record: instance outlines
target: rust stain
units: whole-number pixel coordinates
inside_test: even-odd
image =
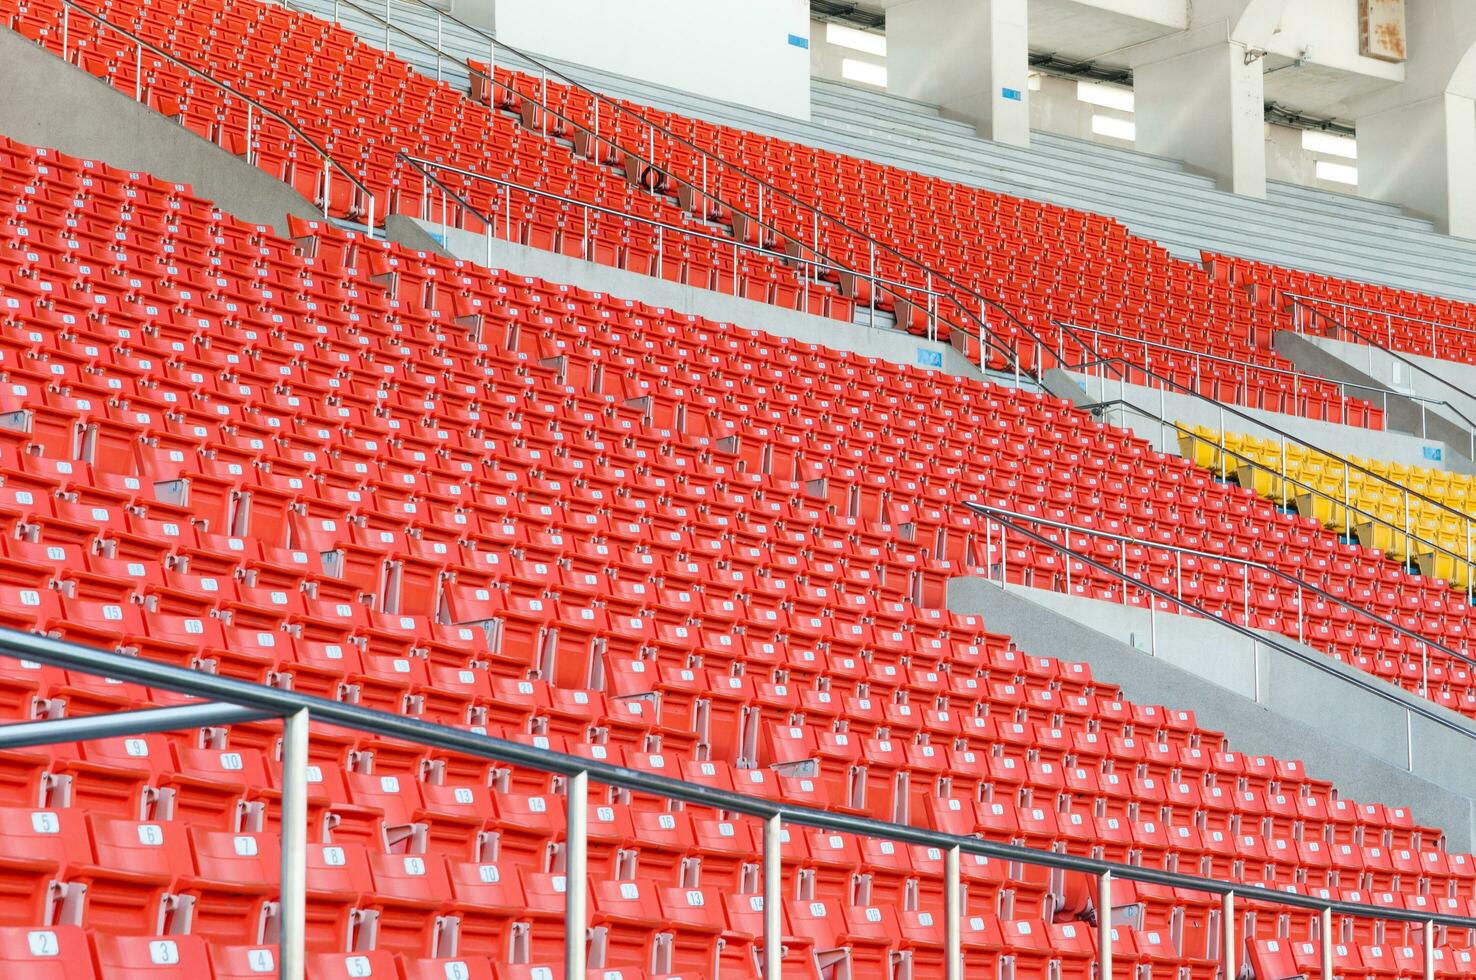
[[[1405,16],[1405,0],[1359,0],[1360,53],[1365,56],[1392,62],[1400,62],[1406,59]]]
[[[1402,31],[1397,25],[1390,23],[1376,24],[1376,47],[1390,56],[1402,60],[1405,56],[1404,39]]]

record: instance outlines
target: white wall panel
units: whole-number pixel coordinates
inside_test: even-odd
[[[735,103],[809,119],[810,27],[808,0],[509,0],[495,0],[498,36],[514,47]]]

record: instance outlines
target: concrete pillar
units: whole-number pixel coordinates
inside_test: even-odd
[[[1358,135],[1359,193],[1398,204],[1434,221],[1441,229],[1459,237],[1476,238],[1476,190],[1471,181],[1471,161],[1476,158],[1476,5],[1467,0],[1427,0],[1406,5],[1407,57],[1404,82],[1352,102]]]
[[[889,92],[939,106],[947,115],[973,124],[984,138],[1021,146],[1029,145],[1028,36],[1027,0],[910,0],[887,9],[887,63]]]
[[[1228,37],[1223,24],[1185,33],[1143,49],[1143,60],[1133,62],[1137,150],[1182,160],[1189,168],[1213,176],[1221,189],[1255,197],[1265,197],[1266,187],[1263,71],[1259,53]]]
[[[1359,191],[1376,199],[1398,203],[1411,212],[1434,221],[1439,228],[1454,236],[1476,239],[1476,182],[1471,181],[1471,161],[1476,159],[1476,102],[1462,95],[1445,93],[1357,118]]]

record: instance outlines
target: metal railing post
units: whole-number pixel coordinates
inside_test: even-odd
[[[1122,590],[1122,601],[1123,605],[1129,605],[1128,584],[1128,579],[1126,547],[1120,548],[1121,569],[1120,570],[1123,581]],[[1070,535],[1068,531],[1067,540],[1069,546],[1070,540]]]
[[[782,924],[782,818],[778,813],[766,818],[764,827],[763,872],[763,910],[764,980],[780,980],[782,968],[783,945]]]
[[[875,328],[876,300],[876,265],[875,244],[873,240],[869,243],[868,280],[868,328]]]
[[[1321,922],[1321,966],[1323,980],[1335,980],[1333,965],[1333,950],[1334,942],[1332,934],[1333,922],[1332,909],[1328,907],[1322,910],[1320,914]]]
[[[1423,925],[1424,936],[1423,949],[1424,956],[1423,973],[1424,980],[1435,980],[1435,943],[1434,939],[1435,925],[1433,921],[1426,921]]]
[[[305,980],[305,942],[308,787],[307,774],[309,731],[309,711],[304,708],[283,717],[280,841],[281,863],[279,949],[280,980]]]
[[[586,940],[588,873],[587,866],[588,772],[580,771],[569,776],[566,783],[565,905],[565,977],[581,978],[586,975]]]
[[[984,525],[984,568],[987,574],[992,566],[993,560],[993,532],[992,534],[993,523],[992,519],[986,517]]]
[[[1235,893],[1227,890],[1222,897],[1223,975],[1224,980],[1234,980],[1237,976],[1236,961],[1237,957],[1235,911]]]
[[[964,914],[960,864],[961,856],[959,847],[955,845],[947,850],[945,856],[945,918],[946,980],[963,980],[962,937],[962,921]]]
[[[1098,876],[1097,917],[1099,960],[1099,980],[1111,980],[1113,969],[1112,918],[1112,875],[1110,871],[1105,871]]]

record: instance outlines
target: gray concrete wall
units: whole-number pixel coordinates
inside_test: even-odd
[[[1302,369],[1332,379],[1346,381],[1376,388],[1385,393],[1381,403],[1386,411],[1386,423],[1390,428],[1443,442],[1447,449],[1438,463],[1427,461],[1423,464],[1468,474],[1476,473],[1476,433],[1458,421],[1456,416],[1443,407],[1433,407],[1392,387],[1389,381],[1364,371],[1370,351],[1379,354],[1381,360],[1392,367],[1393,359],[1360,345],[1349,345],[1365,363],[1356,365],[1347,359],[1348,351],[1324,347],[1321,338],[1311,338],[1289,331],[1278,331],[1273,340],[1278,353]],[[1455,374],[1460,365],[1448,365]],[[1438,383],[1430,380],[1430,388],[1438,387]],[[1371,392],[1368,401],[1376,398]]]
[[[429,232],[417,221],[401,215],[392,214],[385,217],[384,232],[387,239],[411,249],[423,251],[449,258],[455,257]]]
[[[466,231],[446,229],[443,244],[452,255],[493,268],[575,286],[686,313],[877,358],[904,365],[942,370],[946,373],[980,380],[983,376],[977,366],[948,344],[924,340],[896,330],[849,324],[615,268]],[[413,219],[437,242],[443,241],[441,227],[437,223]]]
[[[149,173],[165,181],[190,184],[196,194],[214,201],[224,210],[249,223],[270,225],[285,234],[287,214],[321,218],[321,212],[286,184],[171,121],[91,75],[67,63],[11,30],[0,30],[0,133],[28,144],[55,148],[73,156],[104,161],[112,166]]]
[[[1302,443],[1344,456],[1352,454],[1439,469],[1452,454],[1442,440],[1424,439],[1403,432],[1370,430],[1235,405],[1248,419],[1221,412],[1214,403],[1189,395],[1078,374],[1052,370],[1049,385],[1058,396],[1068,398],[1081,405],[1122,400],[1172,421],[1257,435],[1273,439],[1279,438],[1271,427],[1285,431]],[[1163,452],[1178,453],[1177,432],[1141,414],[1119,407],[1103,410],[1102,421],[1131,430]],[[1431,459],[1426,450],[1438,451],[1439,459]],[[1072,381],[1077,392],[1071,393]],[[1260,420],[1264,426],[1249,420]]]
[[[1303,342],[1330,355],[1353,370],[1394,391],[1448,402],[1469,419],[1476,420],[1476,366],[1414,355],[1400,354],[1407,360],[1423,368],[1425,373],[1416,371],[1384,351],[1362,344],[1317,337],[1300,337]],[[1470,457],[1472,448],[1470,430],[1460,416],[1445,406],[1429,405],[1427,410],[1446,417],[1455,427],[1452,431],[1461,434],[1450,439],[1456,448]]]
[[[1476,726],[1459,715],[1429,706],[1464,729],[1458,733],[1418,716],[1409,716],[1402,706],[1414,696],[1308,649],[1330,672],[1259,643],[1253,651],[1249,640],[1209,620],[1158,612],[1153,623],[1147,610],[1015,585],[1006,590],[984,578],[955,578],[949,585],[948,606],[952,612],[982,614],[991,629],[1010,634],[1025,652],[1088,662],[1095,677],[1121,686],[1129,699],[1194,711],[1201,726],[1224,731],[1237,751],[1301,759],[1312,776],[1331,780],[1348,799],[1410,806],[1419,823],[1444,829],[1452,850],[1469,851],[1476,836],[1476,775],[1467,762],[1476,750]],[[1346,672],[1380,687],[1388,698],[1360,689],[1340,678]],[[1407,767],[1411,740],[1415,768]],[[1149,652],[1156,636],[1157,654]]]

